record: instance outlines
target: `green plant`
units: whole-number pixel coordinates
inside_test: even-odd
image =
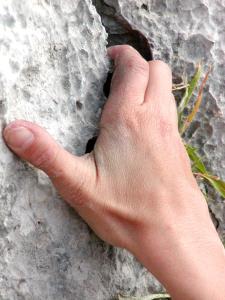
[[[200,85],[200,82],[203,72],[202,64],[198,64],[194,75],[189,82],[185,78],[182,83],[173,86],[173,91],[184,90],[184,92],[181,98],[177,101],[178,123],[179,131],[182,138],[188,129],[195,117],[200,107],[202,101],[204,89],[206,85],[209,75],[211,71],[211,68],[209,68]],[[210,184],[214,189],[217,192],[225,199],[225,182],[218,177],[211,174],[203,162],[203,160],[199,154],[197,149],[184,141],[184,144],[192,165],[192,171],[196,178],[199,178],[203,180],[205,184]],[[154,294],[144,297],[125,297],[119,296],[117,300],[146,300],[167,299],[171,299],[168,294]],[[194,93],[198,88],[197,98],[193,100]],[[187,114],[184,112],[187,111]]]
[[[197,90],[203,70],[202,65],[198,64],[196,71],[193,77],[188,84],[183,84],[183,88],[185,89],[184,95],[178,105],[178,121],[179,131],[182,137],[196,116],[201,104],[203,96],[204,89],[211,71],[211,67],[209,69],[200,85],[197,97],[191,106],[190,101],[193,97],[195,90]],[[184,142],[186,149],[192,164],[192,170],[195,177],[200,178],[204,180],[205,184],[209,184],[225,199],[225,182],[223,181],[217,176],[212,175],[207,169],[202,159],[199,154],[197,149],[190,145]],[[181,85],[174,85],[174,91],[181,88]],[[186,110],[190,111],[186,117],[184,111]]]

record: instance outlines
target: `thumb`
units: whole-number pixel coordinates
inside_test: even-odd
[[[72,206],[83,205],[89,194],[93,185],[94,187],[95,169],[95,165],[92,158],[92,155],[88,155],[81,157],[74,156],[65,150],[53,140],[53,138],[42,128],[32,123],[25,121],[15,121],[8,125],[4,130],[3,135],[7,145],[21,158],[29,162],[36,167],[44,171],[50,178],[57,189],[64,199],[68,201]]]

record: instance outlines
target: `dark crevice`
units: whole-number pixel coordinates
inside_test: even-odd
[[[103,88],[104,94],[106,97],[107,98],[108,98],[110,91],[111,82],[113,74],[114,73],[109,72],[105,83]]]
[[[141,8],[147,11],[148,11],[148,7],[147,4],[142,4]]]
[[[133,47],[148,61],[153,60],[153,54],[152,56],[151,46],[148,40],[140,31],[133,29],[127,20],[118,12],[116,8],[104,2],[104,0],[91,0],[101,18],[102,23],[108,35],[108,46],[119,45],[127,44]],[[108,98],[110,91],[111,82],[113,73],[109,72],[103,89],[105,97]],[[88,142],[86,148],[86,153],[90,153],[94,148],[97,137],[92,137]],[[148,9],[147,5],[143,5],[142,9]],[[78,102],[77,104],[77,109],[82,108]]]
[[[117,7],[116,0],[114,6],[108,4],[103,0],[92,0],[92,2],[100,16],[104,27],[108,35],[107,42],[108,40],[108,46],[127,44],[133,47],[148,61],[153,60],[153,56],[150,43],[146,37],[139,31],[132,28],[128,21],[121,15],[116,7]],[[111,80],[112,78],[112,73],[109,73],[106,81],[104,85],[104,93],[107,98],[109,96]],[[144,4],[142,6],[143,9],[148,9],[148,5]]]
[[[210,207],[209,205],[209,210],[212,221],[217,231],[219,229],[220,223],[218,219],[215,214]]]
[[[92,152],[94,148],[97,138],[95,135],[94,137],[93,137],[90,139],[89,140],[87,143],[86,148],[85,154],[86,152],[86,154]]]
[[[148,61],[153,59],[150,42],[148,40],[141,32],[137,30],[132,28],[128,21],[116,10],[116,8],[105,3],[104,0],[92,0],[92,2],[100,16],[102,21],[103,26],[108,34],[108,46],[123,44],[127,44],[132,46]],[[142,4],[144,9],[148,9],[147,5]]]
[[[77,102],[76,100],[76,106],[77,110],[81,110],[83,107],[83,103],[78,100]]]

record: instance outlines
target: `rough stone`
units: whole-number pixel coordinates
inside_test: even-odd
[[[154,58],[163,59],[171,65],[175,78],[180,78],[184,70],[190,75],[199,59],[206,65],[213,65],[213,71],[206,90],[202,107],[197,119],[188,136],[199,148],[213,172],[225,178],[225,136],[224,132],[225,94],[225,40],[224,36],[225,0],[192,0],[188,1],[176,0],[117,0],[62,0],[8,0],[0,2],[0,129],[9,121],[20,118],[36,122],[47,129],[63,146],[73,153],[83,154],[88,140],[97,133],[97,126],[101,108],[104,102],[103,87],[109,68],[106,52],[107,41],[111,44],[132,42],[146,58],[151,56],[148,47],[151,46]],[[100,241],[77,215],[57,195],[46,176],[15,157],[0,139],[0,292],[0,299],[50,299],[89,299],[110,300],[118,293],[139,295],[162,290],[160,284],[125,251],[113,248]],[[223,201],[219,198],[210,204],[213,213],[218,221],[218,229],[221,237],[225,239],[225,211]]]

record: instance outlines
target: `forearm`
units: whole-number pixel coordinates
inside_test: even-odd
[[[145,238],[144,246],[138,255],[139,260],[144,264],[146,268],[156,276],[160,280],[172,297],[173,300],[221,300],[225,299],[225,252],[222,244],[212,224],[206,225],[207,230],[203,228],[202,230],[198,227],[188,240],[185,236],[180,237],[179,232],[174,234],[168,230],[156,237],[154,245],[148,244],[148,240]]]
[[[183,251],[179,256],[179,251],[167,255],[167,261],[162,262],[158,266],[146,261],[146,267],[155,274],[155,275],[163,284],[172,297],[173,300],[179,299],[186,300],[202,300],[200,299],[209,300],[221,300],[225,299],[225,258],[224,251],[219,247],[211,247],[210,252],[208,250],[202,249],[201,253],[197,255],[191,252],[185,256]]]

